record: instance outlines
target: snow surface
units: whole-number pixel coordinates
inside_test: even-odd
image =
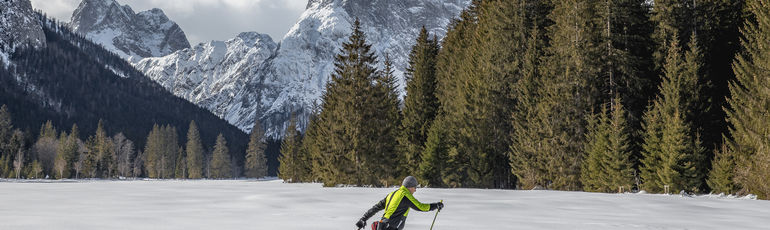
[[[69,181],[53,183],[0,183],[0,229],[270,229],[355,229],[354,224],[364,212],[394,188],[322,188],[320,184],[285,184],[278,180],[266,181],[245,180],[227,181]],[[464,229],[767,229],[770,224],[770,201],[739,199],[716,196],[683,197],[678,195],[624,194],[609,194],[576,192],[464,189],[418,189],[414,197],[425,203],[443,199],[447,207],[438,215],[434,230]],[[411,211],[405,229],[428,229],[435,213]]]

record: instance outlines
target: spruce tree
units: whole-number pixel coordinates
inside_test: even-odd
[[[712,162],[712,169],[709,173],[707,183],[713,193],[718,193],[733,194],[737,192],[738,187],[735,182],[735,175],[736,163],[734,158],[728,150],[726,142],[721,148],[714,153],[715,157]]]
[[[642,188],[651,192],[661,192],[667,184],[673,192],[682,190],[691,191],[698,191],[703,183],[702,157],[703,149],[700,144],[697,132],[693,130],[691,123],[687,121],[688,113],[687,107],[689,99],[682,97],[688,89],[693,88],[692,84],[697,82],[697,76],[688,73],[686,63],[683,59],[681,49],[675,38],[668,52],[665,67],[665,74],[659,88],[661,93],[656,99],[645,116],[645,132],[642,156],[641,176],[643,181]]]
[[[195,121],[191,121],[188,131],[187,137],[187,141],[185,150],[188,175],[187,173],[188,178],[193,179],[199,179],[203,177],[203,169],[204,151],[202,143],[198,129]]]
[[[584,154],[585,136],[588,115],[601,99],[601,72],[603,64],[601,60],[602,50],[597,44],[601,39],[602,26],[598,22],[598,1],[556,1],[549,17],[554,23],[546,30],[552,45],[545,50],[548,57],[544,61],[544,69],[540,71],[541,79],[537,84],[541,86],[534,104],[534,124],[529,124],[530,134],[534,136],[534,143],[524,143],[525,157],[537,159],[524,163],[530,170],[525,173],[543,176],[524,181],[532,185],[561,190],[581,190],[580,177],[581,162]]]
[[[114,153],[114,145],[110,137],[105,132],[103,121],[99,120],[95,134],[93,136],[89,137],[86,143],[87,150],[84,154],[83,171],[88,176],[92,178],[101,177],[109,177],[114,170],[115,163],[111,160]]]
[[[404,99],[403,118],[401,126],[401,134],[399,137],[399,142],[402,153],[405,156],[408,174],[414,174],[417,170],[421,160],[420,156],[423,151],[430,127],[438,112],[439,106],[439,102],[436,93],[437,88],[436,69],[436,64],[439,47],[438,42],[435,38],[431,38],[426,29],[423,26],[409,56],[409,65],[405,74],[406,82],[406,95]]]
[[[215,146],[211,163],[211,178],[217,179],[232,178],[232,174],[231,169],[232,166],[230,157],[229,148],[227,147],[227,143],[223,135],[220,133],[217,138]]]
[[[652,94],[648,93],[655,87],[654,80],[646,76],[652,76],[652,54],[650,49],[654,44],[651,35],[653,28],[650,18],[649,10],[652,6],[645,0],[600,0],[595,2],[596,18],[599,22],[600,32],[597,43],[592,45],[598,47],[600,67],[600,74],[597,80],[593,83],[598,90],[597,103],[612,101],[614,96],[619,95],[624,103],[629,114],[628,118],[631,124],[638,124],[644,111],[647,100]]]
[[[73,124],[64,149],[63,153],[65,154],[68,164],[70,172],[69,176],[79,177],[78,173],[79,169],[75,169],[78,162],[80,162],[81,156],[81,141],[79,137],[80,136],[79,131],[77,124]],[[80,165],[82,166],[82,161]]]
[[[689,21],[695,16],[692,4],[696,1],[690,0],[655,0],[653,6],[651,19],[655,24],[654,30],[652,37],[656,45],[653,56],[656,70],[662,72],[667,59],[667,55],[673,43],[682,44],[686,43],[686,37],[680,37],[680,35],[692,33],[693,27]]]
[[[86,141],[87,150],[82,154],[84,159],[82,167],[83,177],[96,178],[98,170],[98,156],[100,147],[94,136],[90,136]]]
[[[436,120],[441,120],[446,123],[446,129],[449,133],[443,139],[450,147],[444,155],[448,156],[447,173],[444,177],[444,185],[451,187],[457,187],[466,186],[468,175],[466,168],[468,164],[469,155],[461,154],[457,151],[458,145],[458,135],[460,131],[457,121],[463,107],[460,87],[463,83],[463,78],[457,77],[467,68],[469,68],[468,60],[471,55],[470,45],[477,26],[479,5],[480,1],[474,0],[469,8],[462,12],[459,19],[451,23],[442,44],[442,48],[439,53],[437,63],[438,97],[441,105]]]
[[[353,32],[348,41],[344,43],[340,54],[335,57],[335,70],[322,97],[322,109],[319,115],[317,126],[317,137],[324,140],[312,142],[318,145],[311,154],[316,156],[321,173],[317,176],[326,186],[341,184],[376,185],[380,182],[370,167],[377,167],[382,159],[375,157],[377,152],[368,151],[379,134],[372,133],[372,126],[380,124],[378,118],[373,117],[372,111],[374,90],[373,83],[377,74],[375,66],[377,59],[366,40],[366,36],[361,29],[361,23],[357,20],[353,25]],[[368,120],[364,118],[375,118],[375,120]]]
[[[185,148],[178,148],[178,153],[176,154],[176,158],[174,174],[174,178],[181,179],[187,178],[188,176],[187,162],[186,153],[184,149]]]
[[[254,126],[250,135],[247,151],[245,157],[246,157],[245,166],[245,173],[246,177],[253,178],[259,178],[266,177],[268,168],[267,161],[265,154],[266,145],[265,141],[266,139],[264,131],[261,126],[259,121],[256,121]]]
[[[306,161],[300,157],[301,139],[301,135],[296,128],[296,117],[293,116],[288,127],[287,126],[286,134],[281,145],[279,161],[278,177],[287,182],[302,182],[302,178],[305,177],[305,165]]]
[[[419,161],[412,165],[404,162],[403,154],[398,154],[398,138],[401,130],[399,129],[402,122],[400,107],[400,100],[396,83],[397,79],[393,73],[393,65],[387,53],[384,62],[384,68],[376,74],[372,88],[371,101],[366,109],[364,119],[365,121],[364,126],[366,135],[365,139],[368,143],[363,151],[369,155],[370,160],[366,163],[370,168],[373,173],[372,177],[376,181],[375,184],[384,185],[398,184],[408,171],[414,172],[419,165]],[[374,161],[380,163],[372,163]]]
[[[451,147],[447,140],[448,131],[443,121],[437,120],[432,123],[423,152],[421,154],[421,159],[416,176],[428,186],[433,187],[445,187],[446,185],[444,181],[447,168],[455,168],[453,167],[447,167],[448,154]]]
[[[0,108],[0,156],[5,156],[7,159],[11,155],[10,150],[10,139],[12,135],[13,127],[10,113],[6,105],[2,105]],[[6,165],[0,165],[1,166],[8,166]]]
[[[151,178],[162,178],[162,171],[160,162],[162,151],[161,153],[161,148],[163,144],[160,136],[161,134],[160,128],[156,123],[148,135],[146,142],[144,153],[145,153],[145,167],[147,172],[147,176]]]
[[[599,115],[590,122],[586,148],[586,158],[582,165],[581,180],[585,191],[598,192],[610,192],[622,190],[629,191],[634,180],[633,173],[633,167],[630,136],[629,134],[630,130],[626,118],[626,113],[619,97],[615,97],[617,98],[611,103],[612,111],[608,111],[605,106]]]
[[[742,193],[756,194],[760,199],[767,199],[770,195],[770,169],[770,138],[770,119],[768,119],[767,112],[770,108],[770,55],[770,48],[767,44],[770,38],[770,0],[747,1],[747,10],[753,19],[747,21],[741,31],[743,37],[741,43],[744,51],[736,56],[733,67],[737,80],[729,84],[732,97],[728,99],[729,106],[726,111],[730,125],[730,134],[731,138],[728,142],[728,153],[735,158],[736,164],[735,181]]]
[[[89,137],[86,142],[87,150],[83,153],[84,157],[83,168],[82,170],[87,177],[93,178],[100,177],[106,166],[105,158],[110,155],[109,152],[115,149],[108,145],[107,135],[104,129],[103,121],[99,120],[95,134]]]
[[[41,126],[40,134],[39,135],[39,139],[46,138],[57,138],[57,134],[58,134],[56,129],[51,121],[52,120],[47,120],[46,123]]]
[[[548,126],[544,111],[538,107],[541,93],[542,76],[540,67],[544,57],[544,34],[541,29],[543,21],[531,18],[533,24],[529,30],[526,42],[526,50],[522,54],[523,58],[521,70],[523,74],[512,89],[512,93],[516,95],[515,109],[512,113],[511,153],[509,154],[512,173],[517,176],[519,186],[528,189],[538,186],[547,187],[546,165],[543,160],[545,156],[540,149],[546,141],[542,132]]]
[[[176,128],[170,125],[167,125],[160,129],[162,130],[160,136],[162,145],[161,148],[161,159],[160,159],[162,167],[162,178],[173,178],[175,173],[176,165],[177,154],[179,153],[178,134]]]

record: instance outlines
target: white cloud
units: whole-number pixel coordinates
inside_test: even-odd
[[[192,45],[211,40],[225,40],[235,37],[239,32],[254,31],[269,34],[275,41],[280,40],[283,36],[298,19],[307,4],[307,0],[117,0],[121,4],[128,4],[137,12],[155,8],[160,8],[185,31]],[[63,21],[69,21],[72,13],[81,0],[31,0],[34,7],[42,10],[53,17]]]
[[[39,9],[41,10],[50,16],[59,20],[65,21],[69,21],[73,11],[77,7],[81,0],[31,0],[33,8]]]

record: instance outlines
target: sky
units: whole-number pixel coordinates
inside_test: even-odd
[[[169,18],[178,23],[187,36],[192,46],[202,42],[214,40],[227,40],[233,38],[241,32],[254,31],[261,33],[269,34],[276,42],[281,40],[288,31],[298,20],[307,5],[308,0],[117,0],[122,5],[128,4],[136,13],[154,8],[161,8]],[[72,14],[82,0],[31,0],[33,7],[40,10],[61,21],[69,22]]]

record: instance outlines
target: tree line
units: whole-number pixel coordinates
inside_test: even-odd
[[[380,59],[374,55],[358,20],[353,26],[353,32],[335,59],[335,68],[319,106],[304,134],[290,126],[281,150],[279,177],[293,182],[314,181],[330,186],[342,184],[384,186],[395,184],[406,175],[417,175],[425,185],[434,187],[535,188],[608,192],[634,190],[684,192],[753,193],[764,199],[770,194],[767,177],[770,125],[767,117],[770,79],[768,47],[761,44],[770,40],[770,10],[768,1],[704,1],[587,0],[575,1],[476,0],[450,25],[445,38],[440,41],[423,28],[412,50],[406,75],[406,97],[400,103],[388,58]]]
[[[216,179],[237,178],[243,176],[250,178],[261,178],[267,176],[267,160],[265,156],[266,142],[264,132],[259,125],[255,125],[243,160],[245,164],[243,168],[237,167],[235,155],[231,154],[225,137],[220,133],[212,147],[206,148],[200,137],[200,133],[195,121],[191,121],[186,136],[186,143],[180,144],[176,127],[169,125],[155,125],[146,138],[146,145],[142,148],[129,139],[122,132],[109,137],[102,121],[98,122],[96,131],[85,140],[80,139],[80,132],[76,123],[69,131],[57,130],[51,121],[42,124],[38,135],[35,139],[32,133],[24,132],[13,126],[11,114],[7,106],[3,105],[0,109],[0,177],[22,179],[136,178],[141,177],[172,179],[194,179],[209,178]]]

